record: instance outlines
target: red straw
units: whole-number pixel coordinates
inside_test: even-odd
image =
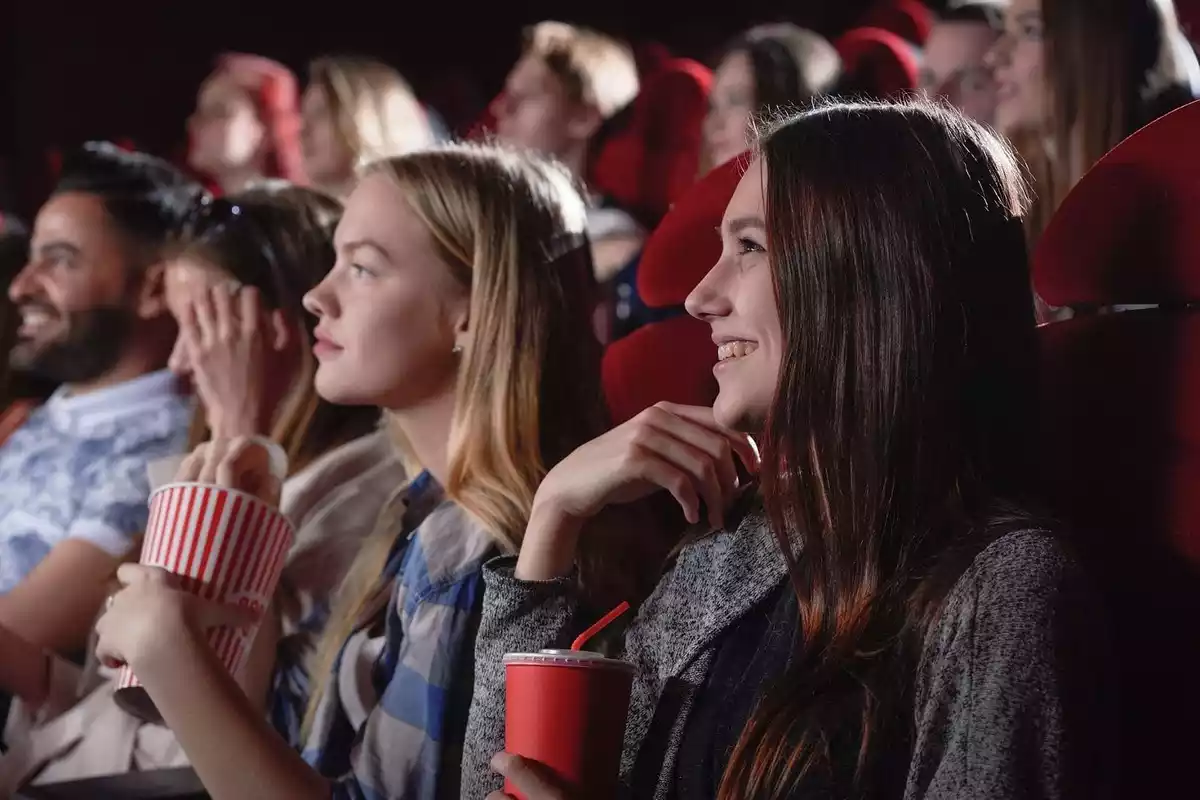
[[[574,651],[582,650],[585,644],[592,638],[629,609],[631,605],[626,601],[622,601],[618,606],[609,612],[579,635],[573,642],[570,649]]]

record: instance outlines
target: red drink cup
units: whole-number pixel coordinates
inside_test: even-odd
[[[506,654],[506,751],[541,763],[551,771],[570,797],[611,800],[616,794],[633,674],[632,664],[585,651],[545,650],[536,654]],[[521,800],[525,797],[506,781],[505,792]]]
[[[149,519],[140,558],[140,564],[161,567],[183,578],[183,588],[206,599],[249,607],[260,612],[269,606],[294,536],[292,525],[281,512],[249,494],[219,486],[190,483],[172,483],[157,490],[150,499]],[[221,628],[208,631],[208,641],[229,673],[237,676],[257,632],[255,628]],[[148,721],[161,721],[161,716],[128,666],[121,668],[115,699],[126,710]]]

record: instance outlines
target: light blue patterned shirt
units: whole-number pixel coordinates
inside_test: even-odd
[[[165,370],[82,395],[70,396],[61,388],[0,446],[0,595],[13,589],[59,543],[68,539],[83,539],[117,558],[124,555],[147,522],[149,485],[146,469],[147,462],[185,450],[192,402],[178,392],[175,376]]]

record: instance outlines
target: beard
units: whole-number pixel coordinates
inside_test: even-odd
[[[53,340],[41,341],[34,339],[19,340],[10,353],[10,367],[60,384],[86,383],[100,378],[117,364],[133,327],[134,313],[131,309],[119,306],[105,306],[67,314],[66,332]],[[48,312],[53,310],[43,306]]]

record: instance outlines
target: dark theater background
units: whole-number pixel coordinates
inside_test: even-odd
[[[660,41],[679,53],[705,59],[728,35],[754,22],[788,19],[831,33],[845,28],[865,3],[861,0],[809,0],[699,3],[638,1],[486,3],[477,0],[410,3],[335,2],[321,3],[214,0],[195,2],[131,0],[105,4],[80,0],[3,0],[0,4],[0,50],[7,62],[0,76],[0,105],[13,115],[0,124],[0,205],[30,216],[47,189],[47,153],[95,138],[126,139],[157,154],[178,154],[184,146],[184,124],[198,86],[217,53],[234,49],[276,57],[300,72],[309,58],[326,52],[359,52],[381,57],[397,66],[429,102],[454,126],[467,126],[499,87],[516,53],[522,26],[541,19],[562,19],[596,26],[639,42]]]

